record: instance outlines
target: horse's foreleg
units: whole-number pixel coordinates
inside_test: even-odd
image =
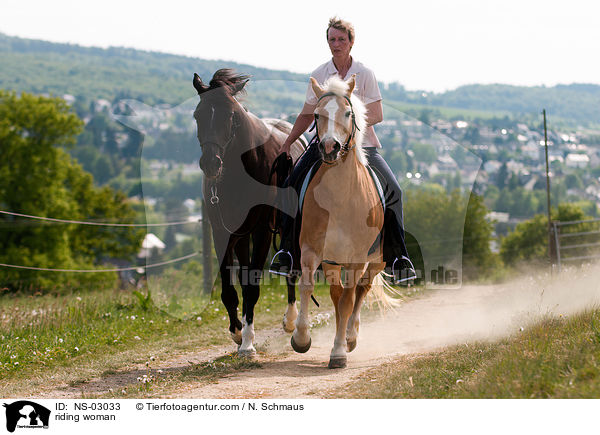
[[[232,282],[231,276],[233,263],[232,252],[230,248],[228,248],[221,263],[220,269],[220,273],[222,284],[221,299],[228,313],[230,324],[229,331],[234,342],[238,345],[242,343],[242,337],[241,333],[243,326],[238,317],[237,308],[238,310],[239,301],[237,292]]]
[[[283,318],[283,329],[287,332],[293,332],[295,327],[295,321],[298,316],[298,312],[296,304],[295,285],[296,287],[297,276],[293,274],[287,278],[288,299],[288,303],[286,311]]]
[[[383,268],[383,264],[379,263],[370,263],[365,273],[360,280],[356,288],[356,297],[353,310],[348,322],[346,339],[348,352],[351,352],[356,347],[360,324],[360,313],[366,296],[370,290],[375,277]]]
[[[352,313],[356,297],[355,292],[358,281],[363,274],[365,269],[363,265],[359,270],[346,269],[346,278],[349,280],[344,285],[341,296],[336,307],[338,312],[336,326],[336,334],[333,348],[330,355],[329,368],[342,368],[346,366],[347,358],[346,354],[347,350],[346,335],[347,331],[348,321]]]
[[[240,266],[238,277],[242,290],[242,296],[243,300],[242,307],[242,321],[241,342],[237,353],[242,356],[252,356],[256,354],[256,350],[253,344],[255,336],[254,329],[254,307],[258,300],[259,294],[260,270],[257,270],[250,261],[250,238],[247,236],[240,240],[236,246],[235,252]]]
[[[303,250],[301,257],[301,263],[302,273],[299,286],[300,298],[300,311],[296,321],[294,334],[292,335],[291,342],[293,349],[297,352],[302,353],[307,352],[311,345],[311,340],[309,328],[309,319],[308,319],[310,299],[314,289],[314,275],[318,266],[320,261],[316,254],[311,250]]]
[[[330,286],[330,296],[332,300],[335,309],[336,319],[336,326],[339,321],[339,314],[338,305],[343,291],[343,287],[341,281],[341,266],[336,266],[325,263],[323,263],[323,271],[326,279]]]
[[[371,283],[365,284],[360,283],[356,286],[354,307],[351,315],[348,321],[346,336],[347,351],[350,352],[356,348],[360,322],[360,312],[366,296],[371,287]]]

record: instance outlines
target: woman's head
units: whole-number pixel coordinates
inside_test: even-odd
[[[327,42],[334,58],[344,58],[349,57],[351,48],[353,46],[355,34],[353,24],[335,17],[330,19],[327,31]]]
[[[355,35],[354,26],[349,22],[341,19],[337,17],[332,17],[329,21],[326,33],[327,38],[329,41],[329,32],[332,28],[346,33],[349,42],[353,46]]]

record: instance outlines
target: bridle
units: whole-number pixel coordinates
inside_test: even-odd
[[[350,147],[350,143],[354,137],[357,130],[360,131],[356,123],[356,116],[354,112],[353,107],[351,100],[348,96],[344,95],[342,97],[347,101],[350,107],[352,124],[350,133],[345,143],[341,147],[340,154],[343,156],[347,154],[351,150],[355,147],[356,143]],[[320,142],[320,138],[318,128],[318,124],[316,120],[309,131],[316,130],[315,134],[316,136],[317,142]],[[327,97],[332,96],[340,97],[341,96],[331,92],[326,92],[317,100],[317,106],[321,100]]]
[[[211,144],[215,146],[219,151],[219,158],[221,161],[225,157],[225,153],[230,144],[232,143],[236,136],[237,131],[241,124],[237,122],[237,118],[234,113],[232,122],[231,133],[229,138],[224,145],[220,145],[214,142],[206,142],[202,144],[202,148],[207,145]]]

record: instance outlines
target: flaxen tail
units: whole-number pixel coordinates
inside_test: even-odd
[[[401,293],[385,281],[381,272],[376,275],[373,281],[371,289],[367,296],[367,303],[370,305],[377,304],[381,310],[393,309],[400,305],[402,298]]]

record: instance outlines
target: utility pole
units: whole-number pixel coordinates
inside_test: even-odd
[[[547,129],[546,114],[546,110],[543,109],[544,132],[545,150],[546,174],[546,181],[547,203],[548,225],[548,252],[550,263],[551,275],[552,273],[555,255],[554,248],[554,237],[557,237],[557,235],[553,235],[553,230],[551,216],[550,186],[550,173],[549,169],[548,146]]]

